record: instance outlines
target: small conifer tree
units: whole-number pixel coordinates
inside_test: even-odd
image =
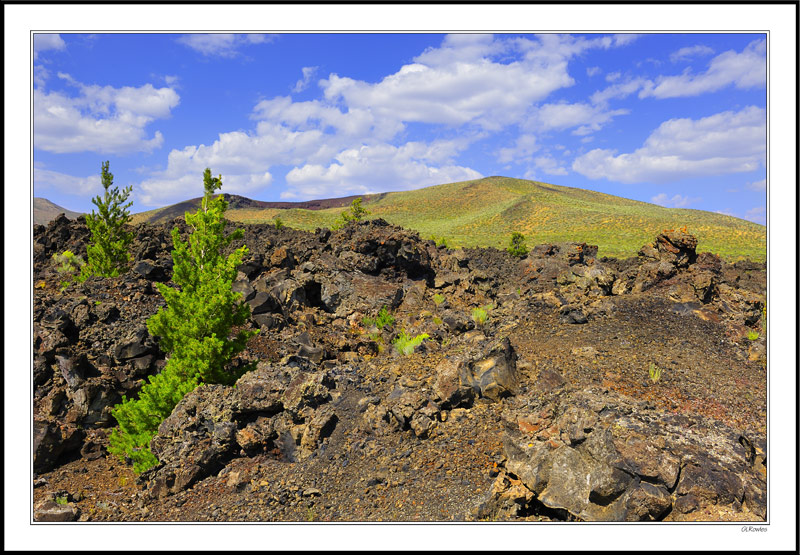
[[[181,241],[178,229],[173,229],[173,281],[177,289],[164,284],[156,284],[167,304],[147,321],[150,334],[159,338],[161,348],[170,355],[164,370],[143,387],[138,399],[126,399],[111,412],[120,425],[111,435],[109,451],[123,458],[132,458],[136,472],[142,472],[158,462],[149,449],[149,444],[160,424],[171,412],[184,395],[203,383],[232,384],[245,372],[252,368],[253,364],[242,366],[235,372],[226,368],[233,357],[244,349],[247,341],[258,332],[241,329],[233,334],[233,327],[244,325],[250,313],[249,305],[243,302],[240,294],[231,290],[240,264],[248,249],[243,245],[225,257],[222,251],[234,240],[244,236],[241,228],[225,237],[223,216],[228,204],[221,195],[213,199],[213,192],[221,187],[221,177],[213,178],[209,168],[204,173],[205,192],[200,209],[194,214],[187,213],[185,218],[192,231],[188,242]]]
[[[512,233],[510,242],[510,246],[506,249],[511,255],[516,257],[521,258],[527,255],[529,251],[527,246],[525,243],[525,238],[523,234],[516,231]]]
[[[223,216],[228,204],[222,196],[212,197],[215,190],[221,188],[221,177],[213,178],[209,168],[204,173],[205,192],[200,210],[194,214],[186,214],[186,222],[193,230],[188,243],[181,241],[177,227],[172,232],[174,248],[172,255],[174,263],[172,280],[180,289],[175,289],[163,284],[156,285],[168,305],[147,321],[151,335],[159,337],[161,348],[176,358],[181,359],[187,378],[197,374],[202,382],[219,383],[231,383],[239,377],[225,372],[225,364],[245,348],[246,341],[256,333],[240,330],[233,338],[229,338],[232,327],[244,325],[250,313],[249,305],[241,302],[241,295],[231,290],[237,274],[237,268],[248,251],[246,246],[240,247],[225,258],[222,252],[231,242],[244,236],[241,228],[226,236],[223,234],[225,223]],[[196,346],[190,339],[199,342]]]
[[[366,217],[370,213],[367,209],[362,206],[362,198],[358,197],[351,202],[350,213],[350,219],[356,221],[360,221]]]
[[[130,222],[131,217],[127,209],[134,203],[126,202],[132,190],[132,185],[120,191],[116,186],[112,188],[113,176],[109,171],[109,161],[101,163],[101,180],[105,193],[92,199],[98,210],[86,215],[86,223],[92,235],[91,242],[87,248],[87,261],[81,272],[80,281],[84,281],[90,276],[114,277],[119,275],[130,260],[129,247],[133,239],[133,233],[124,227]]]
[[[336,229],[340,229],[352,221],[361,221],[371,212],[362,206],[362,198],[358,197],[352,201],[349,211],[342,212],[332,228]]]

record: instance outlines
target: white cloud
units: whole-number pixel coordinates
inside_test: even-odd
[[[261,33],[257,34],[245,34],[243,39],[247,42],[251,44],[264,44],[272,42],[277,38],[278,34],[268,34]]]
[[[644,88],[652,88],[653,84],[650,80],[642,78],[634,78],[623,82],[614,84],[600,91],[595,92],[590,98],[591,102],[598,105],[604,105],[611,99],[617,98],[618,99],[624,98]]]
[[[766,206],[759,206],[751,209],[746,212],[744,219],[757,223],[764,225],[766,225]]]
[[[50,77],[50,73],[45,66],[39,65],[34,65],[34,74],[33,79],[35,88],[44,89],[47,79]]]
[[[509,40],[497,39],[489,35],[448,35],[439,48],[428,49],[411,63],[376,83],[369,83],[333,74],[320,82],[329,101],[341,100],[350,108],[369,109],[376,117],[393,118],[406,122],[419,122],[455,126],[474,124],[484,129],[495,131],[519,121],[533,103],[542,100],[556,90],[573,85],[574,81],[566,69],[570,58],[591,48],[609,48],[625,44],[632,39],[628,36],[610,36],[591,39],[559,35],[543,35],[535,37]],[[497,56],[515,53],[523,57],[508,62]]]
[[[549,154],[545,154],[544,156],[537,157],[534,159],[534,163],[537,168],[550,175],[567,175],[568,173],[567,169],[560,165],[558,161]]]
[[[151,138],[145,137],[145,127],[155,119],[169,117],[171,109],[179,104],[179,95],[171,88],[155,88],[149,84],[138,87],[103,87],[78,83],[67,74],[59,73],[59,77],[81,90],[75,98],[59,92],[48,93],[38,89],[34,89],[34,146],[39,149],[56,153],[86,152],[111,153],[126,153],[140,151],[150,151],[163,143],[163,135],[157,130]]]
[[[619,154],[615,151],[604,149],[595,149],[577,158],[572,165],[573,170],[591,179],[603,178],[623,183],[655,182],[660,183],[691,177],[754,171],[764,164],[766,145],[766,111],[757,107],[749,107],[737,112],[728,111],[697,120],[685,118],[669,120],[663,123],[648,137],[643,146],[632,153]]]
[[[752,42],[740,53],[731,50],[714,57],[710,62],[707,70],[699,75],[688,72],[675,76],[659,76],[655,81],[655,86],[651,89],[643,89],[640,93],[640,97],[653,96],[657,98],[668,98],[694,96],[704,93],[716,91],[731,85],[741,89],[765,86],[766,82],[766,40],[757,40]]]
[[[335,158],[335,162],[326,167],[319,164],[309,164],[292,170],[285,176],[289,189],[280,196],[287,199],[301,198],[326,197],[334,193],[338,196],[395,190],[405,190],[443,183],[477,179],[484,176],[470,168],[447,163],[447,159],[458,150],[457,146],[438,141],[432,144],[413,142],[397,147],[387,144],[363,146],[342,151]]]
[[[38,59],[39,52],[46,50],[63,50],[67,47],[64,41],[58,34],[50,34],[36,33],[34,36],[34,42],[33,46],[34,54],[34,60]]]
[[[601,68],[596,66],[592,67],[588,67],[586,70],[587,76],[592,77],[602,72]]]
[[[613,82],[618,80],[621,76],[621,72],[614,72],[606,75],[605,79],[609,82]]]
[[[692,58],[694,57],[710,55],[714,53],[713,49],[704,45],[693,45],[695,46],[684,47],[670,54],[670,61],[674,63]]]
[[[518,163],[532,160],[532,154],[540,149],[540,147],[537,142],[536,136],[532,134],[520,134],[517,138],[513,147],[500,148],[497,154],[498,162],[502,163],[513,162]]]
[[[766,178],[758,181],[753,182],[749,182],[746,186],[748,190],[759,192],[766,192]]]
[[[294,92],[301,92],[307,88],[313,75],[319,67],[314,65],[313,67],[303,67],[302,70],[303,78],[300,80],[298,80],[295,86],[292,90]]]
[[[267,171],[256,173],[228,173],[221,171],[218,166],[208,165],[196,171],[172,177],[166,172],[162,172],[134,187],[134,195],[139,203],[148,206],[159,206],[201,196],[203,192],[203,169],[210,166],[213,174],[221,174],[223,183],[222,192],[246,195],[265,188],[272,184],[273,176]]]
[[[271,42],[277,35],[263,34],[237,34],[216,33],[212,34],[190,34],[182,35],[176,41],[206,56],[216,56],[226,58],[232,58],[239,55],[238,49],[242,46],[248,44],[259,44]]]
[[[276,97],[272,99],[259,102],[255,107],[251,117],[259,122],[258,126],[259,132],[274,126],[285,126],[289,129],[297,131],[317,130],[322,131],[331,131],[341,137],[357,138],[361,140],[389,140],[404,129],[403,123],[393,118],[377,118],[369,109],[352,108],[344,112],[334,106],[317,100],[311,101],[293,102],[290,97]]]
[[[693,197],[683,196],[679,194],[676,194],[670,198],[666,193],[661,193],[651,198],[651,202],[665,207],[676,208],[684,208],[692,204],[702,201],[702,198],[698,197]]]
[[[100,177],[100,169],[96,174],[85,177],[78,177],[37,167],[34,167],[34,195],[41,196],[43,192],[52,191],[73,195],[78,195],[82,197],[98,195],[102,190],[102,185]]]
[[[440,47],[429,47],[421,54],[415,58],[415,62],[429,66],[444,66],[456,63],[474,63],[501,53],[510,48],[509,44],[501,40],[496,40],[492,34],[451,34],[445,36]]]
[[[616,116],[629,113],[628,109],[621,109],[609,111],[600,106],[595,106],[584,103],[568,103],[563,102],[552,104],[545,104],[535,110],[525,125],[526,129],[535,129],[543,131],[554,130],[562,130],[574,127],[579,127],[573,133],[577,135],[585,135],[598,130],[605,124],[609,122]]]

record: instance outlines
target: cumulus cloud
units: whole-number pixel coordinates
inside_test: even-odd
[[[670,54],[670,61],[675,63],[696,57],[710,55],[714,53],[713,49],[704,45],[693,45],[695,46],[684,47]]]
[[[601,106],[584,103],[571,103],[561,102],[542,105],[533,113],[526,125],[527,129],[538,129],[543,131],[554,130],[562,130],[577,127],[573,134],[584,135],[601,129],[603,125],[609,122],[616,116],[629,113],[628,109],[608,110]]]
[[[294,92],[301,92],[307,88],[313,75],[319,67],[314,65],[313,67],[303,67],[302,70],[303,78],[300,80],[298,80],[295,86],[292,90]]]
[[[766,192],[766,178],[758,181],[753,182],[749,182],[746,186],[748,190],[759,192]]]
[[[60,92],[47,93],[39,89],[34,89],[34,146],[39,149],[56,153],[91,152],[119,154],[140,151],[149,151],[162,145],[163,137],[158,130],[149,139],[145,133],[145,127],[156,119],[169,117],[171,110],[180,103],[178,94],[171,88],[156,88],[149,84],[138,87],[127,87],[115,88],[110,86],[86,85],[79,83],[66,74],[58,73],[59,77],[79,89],[79,95],[73,97]]]
[[[766,110],[756,107],[748,107],[738,112],[727,111],[697,120],[685,118],[668,120],[660,125],[647,139],[642,147],[631,153],[617,154],[615,150],[595,149],[577,158],[572,165],[573,170],[591,179],[603,178],[623,183],[638,183],[645,182],[662,183],[692,177],[754,171],[764,164],[766,148]]]
[[[50,77],[50,73],[45,66],[41,65],[35,65],[33,79],[35,88],[42,89],[45,87],[47,79]]]
[[[753,208],[749,210],[745,213],[745,219],[759,224],[766,225],[766,206],[759,206]]]
[[[271,42],[275,37],[275,35],[265,34],[237,34],[215,33],[213,34],[190,34],[182,35],[176,41],[206,56],[216,56],[226,58],[232,58],[239,55],[239,48],[244,45],[251,44],[259,44]]]
[[[33,52],[34,50],[34,60],[38,59],[39,52],[47,50],[63,50],[66,48],[66,44],[59,34],[50,34],[36,33],[34,36]]]
[[[575,80],[568,74],[567,67],[570,58],[591,48],[609,48],[626,44],[631,40],[630,36],[612,36],[589,39],[558,35],[546,35],[502,41],[489,35],[447,35],[441,47],[429,49],[396,72],[373,84],[333,74],[320,82],[329,101],[341,100],[351,108],[368,109],[378,117],[392,117],[407,122],[417,122],[455,126],[474,124],[486,130],[496,131],[519,120],[533,103],[542,100],[556,90],[573,85]],[[509,62],[501,56],[511,53],[522,57]]]
[[[592,77],[602,72],[601,68],[596,66],[592,66],[594,67],[588,67],[586,70],[587,76]]]
[[[329,165],[309,164],[292,170],[285,176],[289,189],[280,196],[286,199],[319,197],[328,195],[334,189],[338,195],[361,194],[391,190],[405,190],[443,183],[477,179],[483,177],[480,173],[470,168],[447,163],[430,165],[447,159],[456,147],[446,144],[410,142],[398,147],[387,144],[363,146],[342,151],[335,158],[335,162]]]
[[[390,117],[376,117],[371,110],[360,108],[351,108],[346,111],[330,104],[315,100],[311,101],[295,102],[289,97],[277,97],[259,102],[255,107],[251,117],[259,122],[259,128],[267,128],[273,125],[286,126],[291,129],[300,131],[311,130],[329,131],[341,136],[357,137],[361,140],[368,137],[380,140],[388,140],[404,129],[402,122]]]
[[[653,96],[657,98],[668,98],[692,96],[715,91],[731,85],[743,89],[765,86],[766,82],[766,40],[762,39],[751,42],[742,52],[728,51],[713,58],[710,62],[707,70],[699,75],[688,72],[675,76],[660,76],[656,78],[654,87],[641,89],[640,97]]]
[[[567,169],[562,166],[558,161],[549,154],[544,154],[546,155],[537,157],[533,160],[535,167],[550,175],[567,175],[568,173]]]
[[[193,171],[178,172],[175,167],[169,167],[166,171],[158,172],[152,177],[141,182],[138,186],[134,187],[134,194],[138,203],[148,206],[158,206],[196,197],[203,195],[202,176],[204,167],[211,167],[215,174],[222,174],[223,192],[246,195],[269,186],[273,180],[273,176],[267,171],[256,173],[234,173],[222,171],[218,166],[206,165],[201,169],[197,168]]]
[[[539,150],[540,147],[537,142],[536,136],[532,134],[520,134],[517,138],[513,147],[500,148],[497,154],[498,162],[503,163],[514,162],[518,163],[532,160],[532,154]]]
[[[73,195],[79,195],[82,197],[98,195],[102,190],[102,185],[99,170],[96,174],[85,177],[78,177],[38,167],[34,167],[34,194],[40,196],[43,192],[52,191],[57,191],[61,193]]]
[[[612,99],[622,99],[644,88],[652,88],[653,84],[650,80],[642,78],[632,78],[622,82],[616,83],[600,91],[595,92],[590,98],[591,102],[598,105],[603,105]]]
[[[671,208],[684,208],[702,201],[702,198],[698,197],[693,197],[683,196],[679,194],[676,194],[670,197],[665,193],[661,193],[651,198],[652,203]]]

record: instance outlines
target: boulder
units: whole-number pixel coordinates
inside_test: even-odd
[[[484,397],[494,401],[516,394],[519,384],[516,366],[516,353],[507,337],[497,342],[483,341],[476,346],[464,357],[455,357],[443,360],[435,369],[436,376],[433,387],[435,398],[447,408],[471,404],[476,397]]]
[[[36,505],[34,509],[34,521],[39,522],[73,522],[78,520],[81,512],[73,503],[59,503],[53,499],[49,499]]]
[[[723,506],[734,511],[741,511],[743,505],[763,518],[767,515],[763,496],[766,476],[759,471],[752,451],[745,448],[753,442],[743,438],[742,433],[711,419],[658,412],[627,396],[589,388],[559,394],[556,398],[529,404],[524,414],[519,415],[520,427],[506,435],[504,440],[505,466],[509,476],[518,478],[540,503],[549,509],[565,511],[577,519],[591,521],[661,520],[673,509],[683,513],[710,506]]]
[[[161,282],[167,280],[167,273],[164,267],[160,266],[154,260],[140,260],[133,265],[133,272],[148,280]]]
[[[687,268],[690,264],[694,263],[697,257],[696,251],[697,241],[696,237],[683,231],[666,230],[658,235],[653,243],[643,246],[639,252],[639,256],[666,262],[680,268]]]
[[[60,426],[44,420],[34,419],[33,426],[33,468],[35,473],[45,473],[56,466],[60,457],[76,451],[81,447],[84,435],[83,431],[73,426]]]

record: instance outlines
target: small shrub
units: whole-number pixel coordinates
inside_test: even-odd
[[[274,219],[275,226],[278,230],[284,227],[285,225],[281,218],[279,216],[275,216]]]
[[[74,280],[78,279],[81,271],[85,264],[81,257],[75,255],[71,251],[67,250],[60,254],[54,254],[52,259],[56,266],[56,270],[62,277],[60,284],[60,289],[62,293]]]
[[[55,502],[60,505],[66,505],[68,502],[68,498],[65,496],[59,496],[55,498]]]
[[[477,307],[472,310],[472,319],[481,327],[488,319],[488,312],[494,307],[490,304],[482,307]]]
[[[747,339],[751,341],[755,341],[759,339],[760,335],[759,333],[754,330],[749,330],[747,333]]]
[[[375,323],[378,328],[382,330],[385,327],[390,327],[394,324],[395,319],[388,311],[384,305],[379,312]]]
[[[654,383],[659,382],[661,375],[661,369],[655,366],[655,364],[651,362],[649,366],[649,374],[650,380]]]
[[[434,303],[438,306],[442,304],[446,299],[443,295],[436,293],[433,297]]]
[[[507,252],[513,256],[521,258],[527,255],[529,251],[525,243],[525,238],[523,234],[515,231],[512,234],[510,242],[510,246],[507,248]]]
[[[376,326],[379,330],[383,330],[386,327],[391,327],[395,320],[384,305],[380,310],[376,318],[364,317],[362,320],[362,324],[366,327]]]
[[[429,334],[424,333],[411,338],[404,329],[392,342],[392,343],[399,354],[406,356],[411,355],[414,351],[424,340],[429,338]]]

